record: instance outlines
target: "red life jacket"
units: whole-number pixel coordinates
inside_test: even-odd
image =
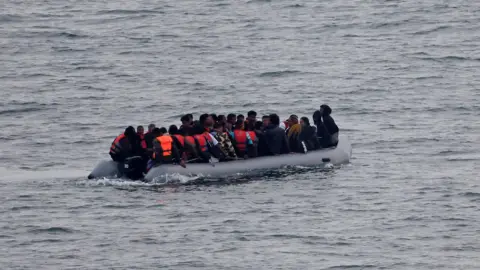
[[[172,135],[172,137],[175,137],[182,147],[185,147],[185,137],[181,135],[177,134],[176,135]]]
[[[185,137],[185,141],[193,146],[195,146],[195,140],[193,136],[185,136],[184,139]]]
[[[140,143],[142,148],[144,149],[148,148],[147,147],[145,139],[145,135],[143,134],[139,134],[137,133],[140,139]]]
[[[193,136],[195,140],[197,143],[198,147],[201,152],[205,153],[209,152],[208,145],[209,142],[210,144],[213,142],[209,134],[207,133],[202,133],[204,134],[195,135]]]
[[[238,130],[234,130],[234,137],[236,144],[237,150],[240,152],[245,152],[247,147],[247,132],[243,131],[245,130],[240,130],[236,129]]]
[[[110,154],[114,154],[114,155],[119,153],[123,150],[124,150],[122,145],[125,141],[125,140],[129,141],[128,140],[124,134],[120,134],[120,135],[116,137],[114,141],[112,143],[110,150]]]
[[[253,131],[247,131],[248,135],[249,133],[250,139],[251,139],[253,144],[255,144],[257,141],[257,137],[255,132]]]

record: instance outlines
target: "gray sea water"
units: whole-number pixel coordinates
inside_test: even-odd
[[[480,1],[341,1],[229,0],[207,1],[57,1],[8,1],[3,1],[0,18],[0,269],[417,269],[480,269],[480,89]],[[178,123],[180,114],[190,112],[244,113],[253,108],[261,114],[275,112],[285,117],[292,113],[309,117],[322,102],[331,105],[336,122],[353,143],[353,158],[350,164],[330,170],[310,170],[261,176],[236,184],[160,187],[114,179],[86,180],[86,176],[98,161],[107,157],[109,145],[125,126],[154,123],[160,126]]]

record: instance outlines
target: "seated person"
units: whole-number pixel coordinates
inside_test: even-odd
[[[320,106],[320,112],[322,121],[328,132],[331,137],[330,144],[330,146],[335,146],[339,143],[338,142],[339,129],[334,120],[331,116],[332,110],[328,105],[324,104]]]
[[[153,152],[152,159],[156,165],[163,164],[168,164],[177,163],[184,167],[185,167],[185,161],[180,154],[176,146],[172,137],[165,133],[160,130],[160,135],[154,139],[153,146]]]
[[[285,130],[279,127],[280,123],[279,115],[275,114],[272,114],[269,116],[270,122],[269,126],[265,130],[266,139],[268,147],[268,155],[275,155],[286,154],[290,153],[290,149],[286,135]]]
[[[248,150],[253,148],[254,144],[254,142],[251,137],[251,133],[255,134],[255,132],[247,132],[243,130],[243,125],[237,125],[234,127],[234,131],[229,133],[230,137],[231,137],[238,157],[247,158],[248,158],[250,153],[252,156],[253,157],[255,153],[251,153]]]
[[[300,135],[299,134],[299,139],[302,144],[302,147],[306,148],[307,152],[308,151],[316,150],[320,148],[320,144],[317,137],[315,127],[311,126],[310,127],[309,119],[306,117],[302,117],[300,121],[301,126],[302,124],[302,129]]]
[[[302,130],[302,126],[300,125],[298,120],[298,116],[294,115],[291,115],[288,120],[289,126],[286,132],[287,132],[287,136],[291,152],[304,153],[305,151],[299,137]]]
[[[213,131],[211,133],[218,142],[219,143],[219,147],[222,151],[224,154],[226,160],[232,159],[236,159],[237,157],[235,150],[235,149],[230,138],[226,132],[224,131],[224,127],[225,123],[215,123],[213,127]]]
[[[120,162],[124,162],[126,158],[132,157],[133,156],[142,154],[140,142],[134,128],[130,126],[125,129],[124,133],[123,133],[116,137],[114,141],[112,142],[111,147],[109,153],[113,161]]]

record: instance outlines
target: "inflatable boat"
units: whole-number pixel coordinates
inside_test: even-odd
[[[309,152],[305,154],[301,153],[295,153],[283,155],[262,157],[225,162],[211,163],[199,163],[187,164],[186,168],[173,164],[157,166],[151,169],[144,177],[144,181],[151,182],[161,177],[174,174],[190,176],[219,177],[223,177],[240,173],[245,173],[263,170],[268,170],[280,168],[287,166],[318,166],[328,163],[334,165],[338,165],[348,163],[352,154],[352,148],[347,136],[340,136],[338,145],[333,148],[327,148]],[[119,163],[111,161],[101,161],[88,176],[89,179],[109,177],[119,177]]]

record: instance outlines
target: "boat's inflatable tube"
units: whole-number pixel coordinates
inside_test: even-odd
[[[152,168],[145,177],[145,181],[152,181],[156,178],[171,174],[190,175],[199,175],[213,177],[222,177],[239,173],[258,170],[265,170],[279,168],[286,166],[317,166],[326,163],[337,165],[348,163],[351,157],[352,151],[352,147],[346,136],[340,136],[339,143],[336,148],[331,148],[308,152],[307,154],[292,154],[284,155],[253,158],[251,159],[209,164],[204,163],[188,164],[186,168],[183,168],[178,165],[163,165]],[[114,177],[119,175],[118,164],[112,161],[101,161],[94,169],[88,177],[89,179],[107,177]]]

